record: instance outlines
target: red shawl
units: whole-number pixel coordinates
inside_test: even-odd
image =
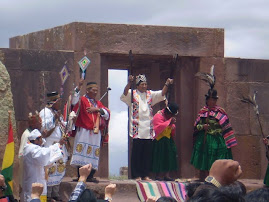
[[[88,130],[93,130],[97,116],[98,113],[96,112],[92,113],[88,113],[86,109],[90,107],[93,107],[93,105],[89,100],[89,99],[84,96],[82,96],[81,99],[80,104],[78,103],[75,105],[73,111],[77,112],[78,108],[80,108],[79,111],[79,112],[75,125],[77,126],[75,127],[80,127],[84,128]],[[108,123],[109,125],[109,118],[108,120],[104,120],[101,115],[100,118],[100,124],[99,129],[103,132],[107,133]],[[97,108],[102,108],[106,109],[110,117],[110,110],[103,105],[100,101],[96,101],[97,105]],[[104,134],[105,138],[104,142],[106,143],[108,140],[108,134]]]

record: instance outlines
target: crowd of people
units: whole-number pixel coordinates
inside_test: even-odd
[[[105,189],[105,199],[97,200],[93,192],[86,188],[86,182],[98,182],[94,175],[99,168],[100,151],[103,143],[107,141],[107,132],[110,116],[110,110],[101,103],[96,97],[98,93],[98,86],[96,82],[88,82],[86,86],[86,94],[81,96],[81,89],[85,80],[80,80],[78,85],[73,92],[70,118],[65,120],[61,112],[61,96],[56,92],[47,93],[47,106],[39,112],[29,114],[29,126],[22,135],[19,152],[20,172],[20,201],[24,202],[37,201],[62,201],[59,191],[59,186],[65,174],[67,159],[71,159],[70,165],[77,167],[77,185],[70,197],[69,201],[111,201],[116,188],[115,184],[108,185]],[[161,90],[157,91],[148,90],[146,75],[139,75],[135,78],[130,75],[120,100],[129,106],[129,134],[132,138],[131,172],[132,178],[138,181],[143,180],[151,182],[150,173],[154,173],[154,179],[161,181],[172,181],[171,172],[178,170],[177,150],[175,141],[176,117],[179,112],[179,107],[176,103],[168,102],[165,97],[169,87],[173,83],[173,79],[168,78]],[[199,112],[194,124],[193,143],[194,143],[192,155],[190,162],[196,169],[200,170],[200,182],[190,184],[186,187],[187,191],[186,201],[248,201],[255,196],[256,192],[246,194],[246,187],[237,180],[242,173],[239,163],[232,160],[232,152],[231,148],[237,145],[236,139],[227,114],[223,108],[217,106],[218,95],[216,89],[210,88],[205,96],[205,105]],[[153,105],[166,100],[165,107],[153,115]],[[0,196],[4,198],[5,183],[3,178],[0,174]],[[167,197],[162,197],[158,199],[149,197],[148,201],[175,201],[175,199]],[[71,130],[75,131],[73,150],[70,150],[69,135],[73,134]],[[268,189],[260,189],[259,194],[268,196]],[[130,90],[132,82],[135,82],[136,88]],[[13,196],[8,196],[10,201],[14,200]]]

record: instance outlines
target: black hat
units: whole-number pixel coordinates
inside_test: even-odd
[[[218,99],[217,90],[215,89],[209,89],[207,94],[205,95],[206,99],[213,98],[214,99]]]
[[[60,96],[57,91],[55,91],[53,92],[47,93],[47,96],[48,100],[47,104],[52,106],[53,104],[57,102],[60,98]]]
[[[171,113],[171,114],[176,115],[178,114],[178,110],[179,108],[177,104],[175,103],[169,103],[166,109]]]

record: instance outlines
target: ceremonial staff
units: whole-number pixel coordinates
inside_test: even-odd
[[[134,76],[133,73],[133,59],[132,50],[130,50],[129,53],[129,57],[130,69],[129,73],[131,74],[128,74]],[[133,81],[131,84],[131,103],[133,103]]]
[[[109,87],[107,87],[107,91],[103,94],[99,100],[100,102],[108,93],[109,90],[110,92],[111,88]]]
[[[172,79],[174,79],[175,71],[177,66],[178,58],[178,54],[177,54],[174,56],[173,57],[171,64],[170,70],[170,74],[169,78]],[[171,97],[171,95],[173,90],[173,86],[171,85],[169,85],[166,97],[167,97],[167,99],[168,103],[166,104],[170,103],[172,95]]]
[[[45,79],[44,78],[45,76],[43,71],[42,75],[42,79],[43,91],[44,98],[43,96],[43,102],[45,106],[43,107],[46,107],[46,94]],[[44,123],[44,128],[46,131],[46,123]],[[44,118],[45,116],[45,109],[44,111]]]
[[[248,97],[244,97],[240,100],[244,103],[247,103],[252,105],[258,121],[261,132],[261,135],[264,140],[266,138],[263,132],[263,130],[260,119],[258,106],[256,100],[256,96],[258,92],[256,91],[255,90],[252,98],[250,95]],[[266,151],[266,155],[268,162],[269,160],[269,154],[268,145],[267,145],[264,143]]]

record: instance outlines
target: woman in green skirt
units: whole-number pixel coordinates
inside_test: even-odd
[[[153,153],[152,172],[156,174],[156,180],[162,180],[169,181],[173,180],[169,175],[169,171],[177,171],[178,168],[177,163],[177,149],[174,140],[173,140],[175,132],[175,124],[176,120],[175,117],[178,113],[178,105],[173,103],[169,103],[167,107],[157,112],[153,118],[153,126],[155,133],[155,139],[153,143]]]
[[[200,170],[200,180],[203,181],[215,160],[220,159],[232,159],[231,147],[236,146],[237,144],[234,134],[233,130],[230,123],[227,115],[223,108],[216,105],[218,98],[217,94],[217,90],[213,89],[209,89],[206,95],[206,105],[199,111],[198,116],[195,122],[194,127],[194,132],[193,136],[194,140],[194,145],[191,159],[191,163],[195,168]]]

